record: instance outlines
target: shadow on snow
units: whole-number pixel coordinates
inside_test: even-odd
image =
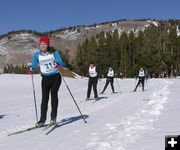
[[[88,115],[84,115],[83,114],[83,119],[81,115],[79,116],[71,117],[63,119],[59,122],[57,122],[55,126],[46,133],[46,135],[47,135],[57,128],[58,128],[71,123],[79,120],[82,119],[82,122],[84,117],[84,119],[85,119],[89,117]]]
[[[98,97],[98,99],[96,101],[104,100],[108,98],[107,96],[102,96]]]
[[[2,119],[6,116],[8,115],[0,115],[0,119]]]

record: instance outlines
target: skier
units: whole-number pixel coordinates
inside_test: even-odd
[[[144,86],[145,76],[145,72],[143,68],[140,68],[138,76],[139,79],[137,84],[134,90],[135,93],[137,88],[140,84],[142,84],[142,89],[144,92]]]
[[[89,76],[88,85],[87,96],[86,100],[90,100],[90,96],[92,87],[93,87],[94,95],[95,100],[98,100],[97,87],[98,79],[98,75],[97,68],[93,62],[92,62],[89,67]]]
[[[61,84],[61,79],[60,70],[62,66],[64,66],[60,55],[56,49],[50,48],[49,44],[49,38],[46,36],[41,36],[39,40],[39,44],[40,50],[33,55],[32,62],[31,71],[35,71],[37,67],[37,65],[39,65],[42,78],[41,84],[42,92],[41,112],[40,120],[35,125],[39,127],[44,125],[46,120],[48,105],[49,97],[50,91],[51,93],[51,109],[52,107],[51,113],[51,117],[50,124],[55,124],[56,122],[57,113],[58,103],[58,91]]]
[[[114,79],[114,69],[113,71],[112,67],[109,67],[109,69],[107,75],[106,83],[102,92],[100,93],[103,94],[107,87],[109,83],[111,84],[111,88],[113,93],[114,93],[114,85],[113,87]]]
[[[120,78],[123,79],[123,75],[121,71],[120,74]]]

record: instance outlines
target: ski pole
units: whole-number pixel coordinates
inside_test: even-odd
[[[133,91],[136,87],[137,81],[137,77],[135,77],[134,87]]]
[[[146,80],[146,85],[148,91],[148,78],[144,79]]]
[[[62,74],[60,73],[61,76],[66,86],[66,87],[68,90],[77,108],[80,114],[84,121],[84,123],[88,123],[87,122],[83,116],[79,107],[77,104],[77,102],[75,100],[73,95],[66,82]]]
[[[99,84],[99,90],[98,91],[102,90],[101,89],[101,81]],[[99,80],[100,82],[100,79]]]
[[[99,84],[99,90],[101,93],[101,87],[104,82],[100,80],[102,79],[99,78],[100,83]]]
[[[120,93],[122,93],[120,89],[120,87],[117,79],[115,78],[116,81],[119,88]]]
[[[33,91],[34,101],[35,109],[36,117],[36,121],[38,121],[37,108],[36,100],[35,89],[34,82],[33,73],[29,73],[31,74],[32,81]]]

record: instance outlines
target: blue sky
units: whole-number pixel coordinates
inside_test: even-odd
[[[39,32],[46,32],[46,31],[58,29],[62,27],[67,27],[77,25],[88,25],[103,22],[121,19],[141,19],[145,18],[158,19],[180,19],[180,0],[0,0],[0,35],[4,34],[13,30],[28,29],[35,30]]]

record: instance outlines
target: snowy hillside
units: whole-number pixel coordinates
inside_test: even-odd
[[[74,59],[76,57],[77,47],[79,44],[87,38],[94,36],[103,31],[106,32],[118,30],[119,35],[120,35],[124,32],[128,32],[133,31],[136,35],[140,30],[144,31],[146,27],[147,27],[151,24],[155,24],[156,22],[148,20],[146,21],[135,21],[131,20],[123,21],[120,20],[113,23],[112,22],[102,23],[94,25],[84,26],[79,26],[71,27],[61,30],[57,30],[52,32],[50,38],[51,36],[51,46],[64,52],[68,50],[70,60]],[[38,42],[40,33],[39,34],[35,33],[30,33],[27,31],[22,31],[20,32],[14,33],[10,33],[3,36],[3,38],[0,38],[0,69],[2,69],[8,64],[22,65],[23,63],[26,64],[30,61],[34,52],[38,46]]]
[[[2,68],[8,64],[22,65],[24,62],[25,64],[27,63],[31,60],[33,53],[34,53],[37,46],[38,36],[34,35],[36,34],[22,33],[16,33],[18,34],[13,34],[3,38],[4,39],[0,39],[0,68]]]
[[[35,116],[31,78],[29,75],[0,75],[0,149],[3,150],[164,150],[165,144],[165,135],[172,135],[180,134],[180,120],[178,116],[180,115],[180,103],[179,99],[180,95],[179,89],[180,81],[179,79],[150,79],[146,82],[145,91],[143,93],[140,86],[135,94],[131,92],[134,88],[136,83],[135,79],[115,79],[115,89],[117,92],[121,91],[121,93],[112,94],[110,87],[106,89],[105,94],[99,94],[100,100],[95,103],[93,100],[85,102],[87,87],[87,79],[79,79],[65,78],[65,79],[75,98],[82,112],[88,123],[85,124],[81,118],[79,113],[63,81],[59,93],[58,126],[49,134],[45,136],[45,131],[41,128],[15,135],[7,136],[8,133],[30,127],[36,122]],[[34,75],[38,110],[39,110],[41,99],[41,92],[40,85],[41,79],[40,75]],[[98,83],[98,91],[100,92],[103,88],[105,79]],[[49,107],[47,124],[49,121],[50,105]]]

